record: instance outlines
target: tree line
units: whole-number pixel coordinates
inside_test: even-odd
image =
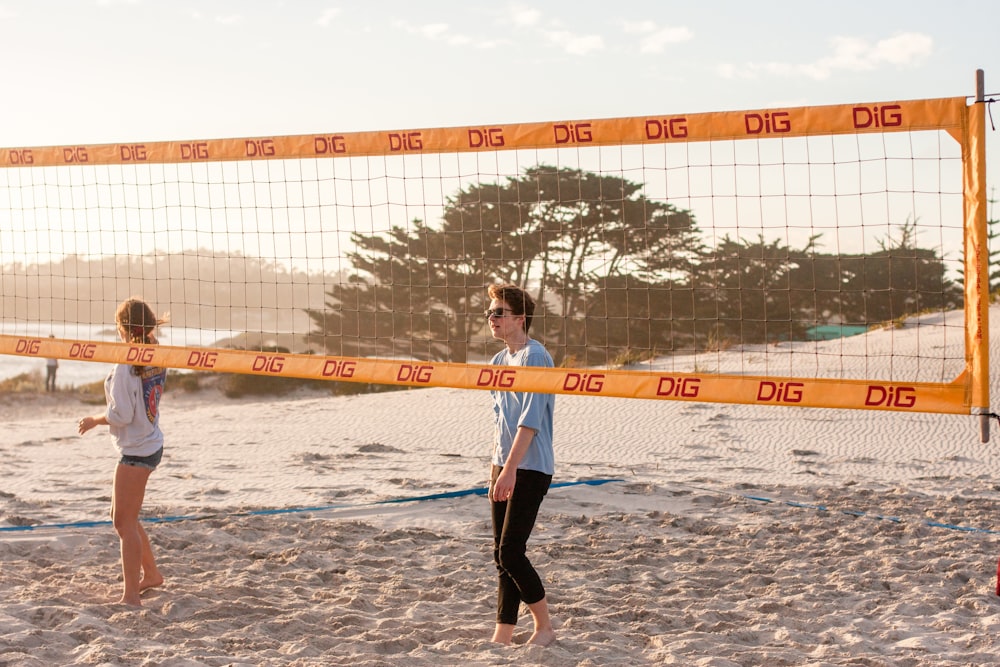
[[[387,233],[351,234],[355,249],[347,255],[353,269],[327,292],[324,307],[306,309],[313,323],[312,338],[331,354],[348,356],[393,355],[462,363],[485,348],[485,285],[501,281],[527,286],[539,302],[532,331],[560,361],[601,365],[615,359],[804,338],[811,327],[827,324],[871,326],[930,309],[952,309],[962,305],[962,285],[948,277],[944,260],[936,250],[918,247],[915,220],[902,221],[898,238],[880,240],[878,251],[855,255],[822,253],[818,235],[798,249],[776,240],[723,237],[709,247],[692,212],[645,196],[642,185],[620,177],[538,164],[503,182],[468,185],[447,199],[441,219],[432,224],[416,218],[408,227],[394,226]]]
[[[293,270],[259,258],[202,249],[168,254],[128,254],[95,257],[65,256],[44,264],[11,263],[0,266],[0,312],[7,319],[40,322],[74,322],[98,325],[113,323],[114,311],[122,299],[139,294],[156,305],[158,313],[169,312],[172,326],[224,331],[271,332],[293,330],[304,332],[312,325],[304,309],[322,306],[325,300],[325,285],[337,277]]]

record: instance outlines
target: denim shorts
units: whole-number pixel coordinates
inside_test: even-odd
[[[161,447],[158,451],[151,455],[147,456],[141,456],[123,455],[118,463],[121,465],[127,465],[145,468],[154,471],[160,463],[163,455],[163,448]]]

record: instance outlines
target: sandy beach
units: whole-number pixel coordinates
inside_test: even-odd
[[[558,396],[556,403],[556,485],[545,502],[528,550],[545,581],[559,640],[549,647],[491,645],[495,595],[487,501],[479,492],[486,483],[490,433],[489,396],[486,392],[426,389],[336,398],[316,391],[271,398],[228,399],[216,390],[169,392],[162,403],[166,453],[147,490],[144,516],[166,583],[146,593],[140,611],[113,605],[120,591],[117,538],[107,522],[114,454],[105,432],[76,435],[76,419],[102,409],[63,395],[2,395],[0,404],[0,665],[409,665],[692,665],[708,667],[804,665],[923,666],[997,664],[1000,651],[1000,600],[995,592],[1000,540],[998,426],[984,445],[973,417]],[[530,619],[523,615],[516,642],[530,635]],[[1000,333],[1000,310],[992,308],[991,331]]]

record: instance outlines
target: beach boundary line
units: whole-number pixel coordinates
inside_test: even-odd
[[[270,516],[355,509],[465,497],[474,495],[486,496],[488,487],[475,487],[468,489],[389,499],[363,503],[344,503],[327,505],[280,508],[269,508],[254,510],[161,516],[141,518],[142,522],[152,524],[204,520],[231,517]],[[741,494],[684,483],[677,483],[684,487],[761,504],[771,504],[832,514],[838,513],[849,516],[901,524],[911,522],[904,517],[850,509],[835,508],[820,504],[774,498],[762,495]],[[113,525],[111,520],[99,520],[40,524],[19,526],[0,526],[0,538],[10,534],[108,526]],[[973,534],[1000,535],[1000,530],[931,520],[919,520],[926,527]],[[603,478],[553,483],[549,489],[555,489],[579,486],[597,486],[628,481],[622,478]]]
[[[159,517],[145,517],[140,520],[145,523],[168,523],[186,521],[194,521],[228,517],[267,516],[287,514],[330,511],[344,509],[355,509],[378,506],[464,497],[474,495],[486,496],[489,487],[475,487],[475,488],[383,500],[364,503],[345,503],[330,505],[283,508],[274,508],[233,512],[218,512],[199,514],[175,515]],[[99,520],[41,524],[18,526],[0,526],[0,536],[9,533],[99,527],[113,525],[111,520]],[[603,479],[583,480],[553,483],[550,489],[578,486],[594,486],[627,481],[620,478],[607,478]]]
[[[838,513],[859,518],[864,518],[901,524],[909,522],[905,517],[881,514],[850,509],[839,509],[820,504],[789,500],[783,500],[760,495],[743,494],[721,491],[700,486],[685,484],[681,485],[715,494],[726,495],[739,499],[764,504],[774,504],[799,509],[805,509],[828,513]],[[940,522],[931,520],[922,520],[919,522],[928,527],[951,530],[960,532],[996,535],[1000,535],[1000,530],[962,525],[953,523]]]

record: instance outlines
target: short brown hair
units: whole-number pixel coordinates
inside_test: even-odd
[[[488,293],[491,299],[502,301],[508,305],[514,314],[524,316],[524,330],[526,334],[531,325],[535,308],[535,302],[531,295],[517,285],[506,283],[508,284],[493,285],[489,286]]]

